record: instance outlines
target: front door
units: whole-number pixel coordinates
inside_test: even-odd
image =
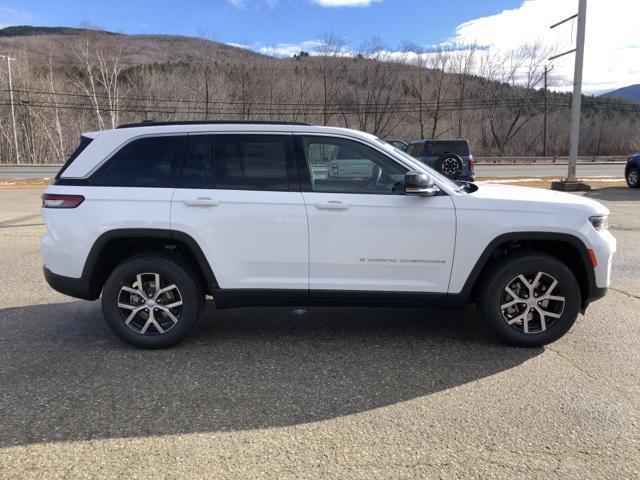
[[[446,195],[430,197],[413,196],[404,194],[404,181],[405,167],[383,153],[356,140],[327,136],[296,136],[298,156],[302,156],[303,195],[309,222],[310,290],[378,291],[447,293],[455,244],[455,211],[451,198]]]

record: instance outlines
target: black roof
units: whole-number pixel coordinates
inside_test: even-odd
[[[187,125],[208,125],[206,124],[217,125],[229,124],[233,125],[237,124],[248,125],[285,125],[308,126],[312,124],[301,122],[289,122],[267,121],[249,121],[239,120],[212,121],[208,120],[204,121],[160,121],[146,120],[141,122],[124,124],[118,126],[117,129],[151,126]]]

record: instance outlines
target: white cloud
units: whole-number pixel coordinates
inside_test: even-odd
[[[256,0],[251,2],[253,6],[257,8],[263,5],[271,9],[275,8],[278,4],[280,0]],[[247,5],[247,0],[227,0],[232,6],[238,9],[244,9]]]
[[[637,67],[640,54],[640,0],[599,0],[588,3],[587,16],[583,84],[585,92],[598,92],[640,82]],[[574,48],[576,20],[550,30],[551,25],[577,12],[577,0],[525,0],[519,8],[504,11],[495,15],[474,19],[458,26],[452,41],[462,43],[475,42],[492,50],[510,50],[521,44],[541,41],[544,45],[557,48],[558,53]],[[574,55],[571,54],[553,61],[554,73],[559,76],[557,88],[564,90],[572,89]]]
[[[227,42],[226,45],[227,45],[238,48],[247,49],[253,49],[253,46],[249,44],[240,43],[234,42]]]
[[[266,55],[278,57],[290,57],[303,51],[313,54],[320,45],[320,40],[309,40],[298,43],[279,43],[274,46],[258,46],[255,50]]]
[[[311,0],[312,2],[320,6],[327,7],[366,7],[374,3],[379,3],[383,0]]]
[[[228,42],[225,44],[236,47],[247,49],[266,55],[276,57],[291,57],[303,51],[311,55],[318,55],[323,40],[316,39],[303,41],[298,43],[287,43],[281,42],[274,45],[264,45],[260,43],[251,44]],[[346,57],[353,56],[355,53],[344,46],[336,55]]]

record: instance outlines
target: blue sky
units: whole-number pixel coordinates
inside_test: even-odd
[[[28,23],[37,25],[76,26],[85,20],[109,30],[127,33],[158,33],[194,35],[205,28],[216,39],[221,41],[266,46],[282,43],[296,44],[316,38],[325,31],[332,31],[337,35],[347,37],[353,49],[357,48],[362,41],[374,35],[379,35],[391,47],[396,47],[406,39],[422,45],[435,44],[450,38],[459,24],[472,19],[498,13],[505,9],[517,7],[522,0],[460,0],[438,1],[416,0],[281,0],[182,0],[178,2],[167,0],[144,1],[126,0],[93,1],[87,0],[0,0],[0,24]],[[362,3],[358,6],[322,6],[335,3]]]
[[[238,44],[263,52],[290,55],[302,49],[312,50],[321,34],[328,32],[348,40],[347,48],[353,53],[366,40],[378,35],[388,50],[398,49],[407,41],[424,47],[446,42],[475,43],[482,46],[489,56],[493,51],[507,53],[520,45],[536,43],[559,52],[575,47],[575,23],[570,22],[557,29],[549,30],[551,24],[576,13],[578,0],[154,0],[0,0],[0,26],[24,24],[73,27],[85,22],[113,31],[127,33],[159,33],[195,36],[206,32],[209,37],[222,42]],[[640,82],[640,0],[592,0],[588,2],[584,84],[586,92],[594,93]],[[553,62],[554,82],[552,88],[571,90],[574,55],[568,55]]]

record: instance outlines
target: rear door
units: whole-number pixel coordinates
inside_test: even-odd
[[[306,211],[298,181],[291,134],[190,134],[189,149],[181,170],[180,180],[172,200],[171,229],[187,233],[199,243],[213,270],[220,287],[227,289],[308,289],[308,235]]]

